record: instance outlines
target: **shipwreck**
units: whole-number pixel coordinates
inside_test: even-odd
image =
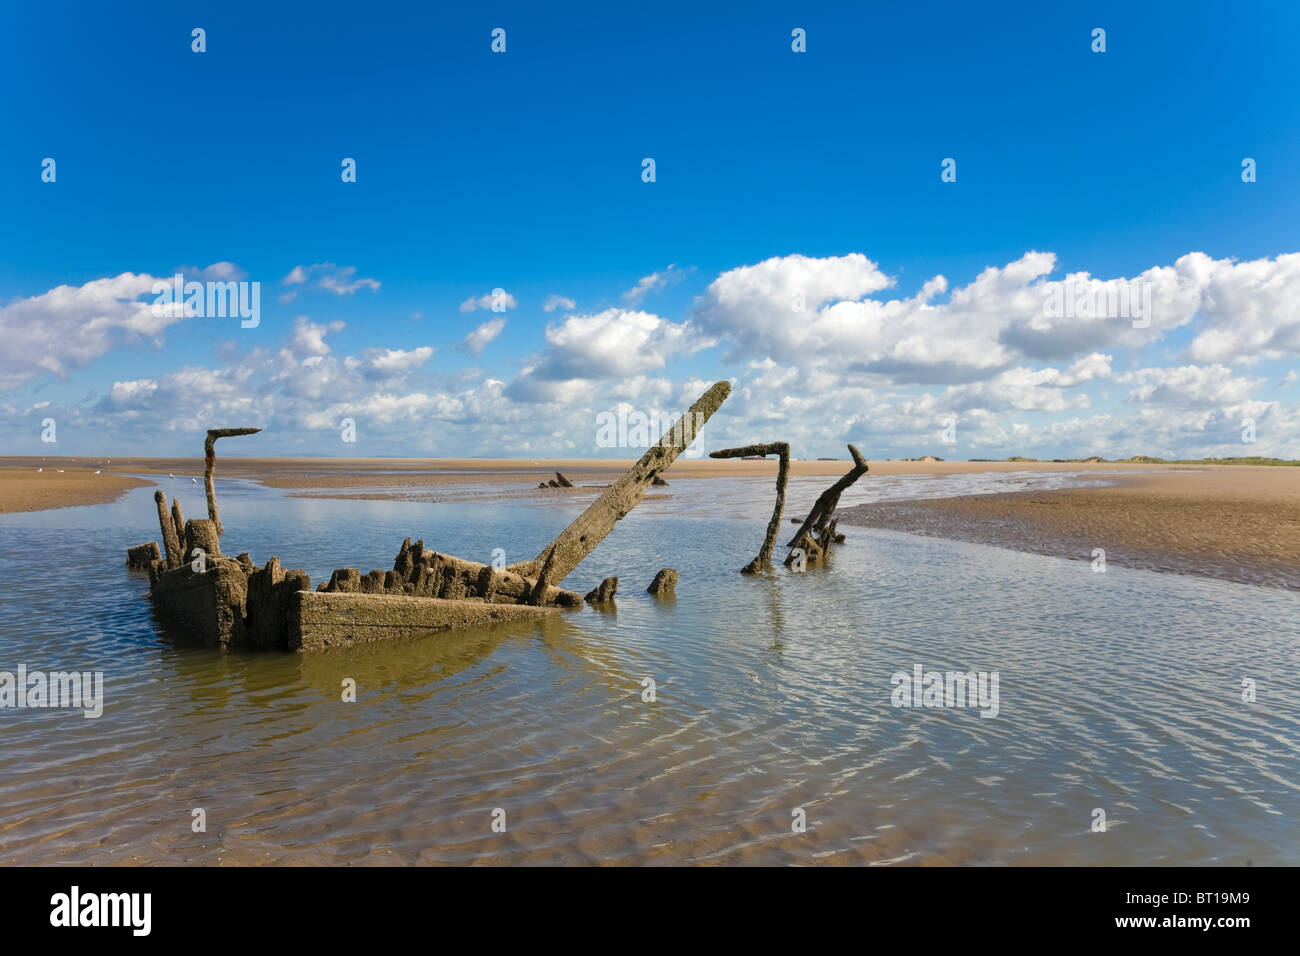
[[[728,397],[731,385],[725,381],[714,384],[642,457],[533,559],[500,569],[425,548],[423,541],[403,540],[390,571],[341,568],[313,590],[306,571],[284,569],[276,556],[258,568],[246,552],[232,558],[221,551],[222,528],[213,483],[217,439],[256,434],[259,428],[209,429],[205,443],[205,488],[208,518],[186,520],[175,498],[169,511],[163,491],[155,492],[163,548],[153,541],[128,549],[128,565],[149,571],[150,598],[160,620],[223,648],[257,648],[305,651],[539,617],[582,606],[584,597],[559,585],[642,499],[646,491],[694,439],[698,431]],[[669,584],[657,576],[652,589],[670,590],[677,577],[674,571]]]

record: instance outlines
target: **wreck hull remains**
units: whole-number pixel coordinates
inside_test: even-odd
[[[209,560],[206,570],[199,572],[186,565],[168,571],[163,561],[156,562],[151,570],[151,596],[156,611],[165,622],[209,643],[226,648],[287,648],[292,635],[290,611],[292,595],[310,586],[308,576],[302,570],[284,571],[274,558],[262,569],[254,569],[252,562],[218,556]]]
[[[258,570],[248,557],[209,556],[205,571],[195,571],[190,564],[167,570],[165,560],[155,561],[151,569],[151,595],[156,611],[165,622],[224,649],[252,648],[290,650],[313,650],[533,618],[557,612],[560,607],[579,607],[583,599],[574,593],[552,588],[547,605],[535,606],[518,603],[534,583],[519,576],[449,556],[423,552],[422,543],[405,540],[391,572],[372,571],[363,578],[357,569],[340,569],[314,592],[304,570],[283,570],[275,557]]]
[[[151,542],[128,550],[135,567],[149,560],[152,602],[160,619],[222,648],[260,648],[305,651],[531,619],[583,605],[582,596],[557,586],[643,497],[646,489],[681,453],[730,393],[729,382],[718,382],[706,391],[687,414],[533,560],[504,569],[425,550],[423,542],[405,539],[390,571],[373,570],[363,576],[357,568],[338,569],[314,591],[304,570],[283,570],[275,557],[259,570],[246,553],[232,559],[220,553],[221,526],[213,481],[216,439],[255,434],[258,428],[210,429],[205,442],[205,488],[209,518],[184,521],[177,501],[169,512],[161,490],[155,496],[164,553]],[[570,488],[573,484],[557,471],[557,481]]]
[[[487,602],[473,599],[439,599],[392,595],[337,593],[298,591],[290,599],[287,635],[289,650],[308,651],[368,642],[433,635],[441,632],[538,618],[558,613],[557,608]]]

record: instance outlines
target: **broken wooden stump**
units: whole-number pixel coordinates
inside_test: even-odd
[[[757,557],[742,569],[742,574],[755,574],[763,567],[769,565],[781,519],[784,504],[789,468],[789,445],[783,441],[715,451],[710,453],[710,458],[762,458],[772,454],[780,455],[777,479],[777,496],[772,518],[769,523],[763,544]]]
[[[557,471],[555,473],[557,482],[559,487],[571,488],[575,487],[572,481],[565,476],[561,472]]]
[[[174,526],[179,540],[183,540],[184,536],[185,520],[180,508],[178,499],[173,496],[171,513]]]
[[[809,563],[814,563],[824,557],[832,543],[842,543],[845,536],[836,532],[836,521],[833,517],[843,492],[869,471],[868,463],[852,443],[847,446],[854,462],[853,468],[819,496],[798,530],[788,544],[790,548],[803,550]],[[793,549],[784,562],[788,568],[795,560],[795,553]]]
[[[156,562],[150,573],[151,586],[150,596],[159,617],[193,637],[197,637],[208,643],[228,647],[245,645],[245,622],[247,611],[248,576],[243,566],[235,559],[219,557],[209,563],[203,572],[195,571],[189,563],[172,569],[162,568],[163,562]]]
[[[535,604],[544,599],[547,588],[563,580],[641,500],[656,475],[667,468],[695,438],[699,431],[730,394],[730,383],[722,380],[709,388],[668,432],[659,439],[632,468],[607,489],[533,560],[512,566],[506,570],[536,579],[538,587],[528,599]]]
[[[658,571],[646,591],[652,594],[660,595],[674,592],[679,577],[677,569],[665,568]]]
[[[653,480],[652,484],[655,486],[667,486],[669,483],[659,475],[656,475]]]
[[[180,539],[172,517],[168,512],[166,506],[166,497],[162,491],[157,490],[154,497],[157,507],[164,548],[166,565],[169,569],[179,567],[183,560]]]
[[[198,558],[201,551],[205,561],[209,561],[221,555],[215,523],[208,519],[192,519],[186,522],[185,530],[184,561],[190,561]]]
[[[355,593],[360,591],[360,573],[358,569],[352,568],[338,569],[333,572],[329,581],[321,583],[316,589],[320,592]]]
[[[224,533],[219,517],[213,482],[213,474],[215,463],[214,445],[216,440],[226,437],[234,437],[255,434],[261,431],[261,428],[221,428],[208,430],[205,441],[205,490],[208,508],[209,518],[213,523],[218,536]]]
[[[253,569],[251,560],[244,566],[248,574],[247,581],[246,615],[241,636],[242,644],[253,647],[279,647],[286,646],[291,625],[290,614],[296,592],[310,590],[310,581],[306,573],[300,570],[283,571],[277,558],[271,558],[262,569]]]
[[[619,577],[613,576],[606,578],[594,589],[584,596],[586,601],[589,605],[603,604],[612,601],[617,591]]]
[[[855,466],[819,496],[790,543],[791,547],[800,534],[811,531],[824,531],[827,523],[835,511],[843,491],[855,483],[858,478],[869,471],[868,463],[854,445],[849,443],[848,447]]]
[[[152,540],[143,544],[128,548],[127,557],[127,566],[134,570],[148,570],[154,561],[160,560],[160,553],[157,543]]]
[[[375,570],[364,576],[355,567],[335,570],[329,581],[318,586],[317,593],[360,593],[391,594],[452,600],[476,599],[492,603],[522,603],[534,593],[537,582],[506,569],[498,571],[490,565],[465,560],[425,549],[422,540],[412,543],[410,538],[405,538],[389,572]],[[574,592],[552,587],[545,594],[545,604],[566,607],[581,607],[583,598]]]

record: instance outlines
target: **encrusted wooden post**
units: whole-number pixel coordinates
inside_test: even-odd
[[[214,489],[213,476],[215,461],[214,442],[219,438],[249,435],[260,432],[261,428],[222,428],[220,429],[208,429],[205,441],[205,488],[208,508],[209,518],[213,523],[218,535],[224,532],[219,518]]]
[[[157,507],[167,566],[169,569],[179,567],[183,560],[181,545],[173,521],[172,516],[168,513],[166,505],[166,497],[162,491],[157,490],[154,497]]]
[[[855,483],[860,476],[868,472],[868,463],[854,445],[847,446],[855,463],[853,468],[819,496],[800,528],[788,543],[790,548],[801,547],[812,556],[820,550],[823,554],[836,538],[835,523],[832,519],[842,492]],[[786,559],[785,563],[788,567],[793,561],[793,551]]]
[[[558,536],[532,561],[511,566],[508,570],[537,580],[527,600],[531,605],[544,602],[548,587],[559,584],[603,539],[626,514],[639,503],[656,476],[668,467],[694,439],[698,432],[730,394],[730,383],[722,380],[710,387],[669,431],[627,472],[612,485]]]
[[[174,526],[179,540],[184,540],[185,530],[185,521],[177,498],[173,497],[171,514]]]
[[[710,458],[735,458],[775,454],[780,455],[777,480],[777,495],[774,511],[768,527],[762,547],[757,557],[742,569],[742,573],[749,574],[757,573],[760,568],[769,564],[774,547],[783,511],[789,468],[789,444],[784,442],[773,442],[710,452]]]

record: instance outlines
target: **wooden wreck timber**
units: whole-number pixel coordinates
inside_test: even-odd
[[[439,632],[535,618],[553,612],[554,608],[538,608],[526,605],[498,604],[471,599],[428,599],[395,594],[354,594],[299,591],[294,597],[296,603],[292,611],[290,649],[304,651],[363,642],[432,635]]]
[[[744,460],[760,460],[771,454],[779,455],[779,463],[776,487],[777,493],[774,511],[767,530],[763,544],[757,557],[743,568],[741,573],[754,574],[770,563],[783,511],[789,470],[789,444],[784,442],[773,442],[711,452],[710,458],[740,458]]]
[[[843,491],[855,483],[860,476],[868,472],[868,464],[854,444],[848,446],[855,466],[819,496],[806,518],[791,520],[801,526],[787,545],[792,549],[783,563],[788,567],[795,563],[797,553],[802,552],[808,563],[816,563],[827,554],[832,543],[842,543],[846,538],[836,530],[837,524],[834,514]],[[743,574],[754,574],[770,563],[783,512],[789,468],[789,445],[783,441],[710,452],[712,458],[739,458],[743,460],[761,460],[772,453],[779,456],[776,502],[763,544],[757,557],[742,569]]]
[[[165,553],[150,561],[150,596],[160,619],[222,648],[272,648],[302,651],[535,618],[584,604],[581,595],[557,586],[641,499],[657,475],[675,461],[729,394],[729,382],[720,382],[711,387],[674,427],[533,560],[503,569],[424,549],[423,541],[404,540],[390,571],[374,570],[363,576],[357,568],[338,569],[313,592],[308,575],[302,570],[283,570],[277,557],[258,569],[246,553],[233,558],[220,553],[221,528],[213,483],[215,439],[257,433],[256,428],[210,429],[205,444],[205,484],[209,518],[182,522],[178,502],[169,513],[161,490],[155,496]],[[152,553],[146,544],[129,551],[137,562]]]
[[[224,533],[217,508],[213,480],[213,474],[215,463],[215,441],[224,437],[235,437],[256,434],[262,430],[259,428],[225,428],[221,429],[208,429],[205,441],[205,490],[210,520],[214,523],[218,536]]]
[[[594,589],[585,596],[586,603],[593,605],[604,604],[613,601],[618,587],[619,580],[617,576],[612,576],[606,578]]]
[[[657,572],[646,592],[657,595],[670,594],[674,592],[680,575],[676,569],[665,568]]]
[[[545,549],[534,560],[512,566],[508,570],[536,578],[541,585],[549,586],[560,582],[586,557],[626,514],[639,503],[656,476],[673,463],[694,440],[697,433],[730,394],[730,383],[722,380],[709,388],[669,431],[660,438],[633,467],[612,485]],[[529,603],[540,603],[544,590],[538,590],[529,599]]]
[[[162,490],[157,490],[154,496],[157,508],[164,549],[166,565],[169,569],[179,567],[182,555],[180,542],[183,529],[176,529],[173,518],[168,515],[166,507],[166,498]]]
[[[157,542],[151,541],[128,549],[127,566],[134,570],[148,570],[153,562],[160,559],[160,553]]]
[[[789,566],[794,563],[796,549],[803,551],[808,562],[814,563],[828,554],[831,543],[843,543],[845,536],[836,532],[837,521],[833,516],[843,492],[869,471],[868,464],[856,447],[849,443],[848,448],[854,462],[854,467],[820,495],[788,545],[792,550],[785,560],[785,565]]]

